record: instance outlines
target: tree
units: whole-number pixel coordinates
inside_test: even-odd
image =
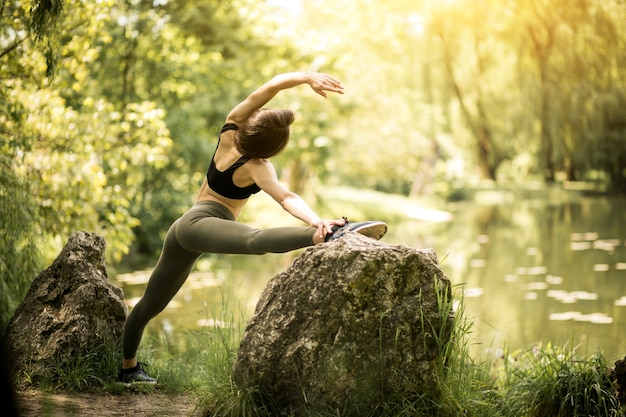
[[[407,192],[411,179],[420,180],[420,171],[438,171],[441,184],[455,184],[460,187],[477,178],[522,181],[537,173],[548,183],[563,179],[598,179],[613,184],[612,188],[622,189],[624,136],[621,128],[623,116],[616,109],[623,100],[624,58],[624,6],[618,1],[578,0],[519,0],[504,2],[492,0],[411,2],[396,0],[383,4],[362,0],[358,2],[334,2],[327,15],[317,3],[315,13],[306,14],[309,29],[326,54],[341,57],[337,64],[353,87],[347,92],[354,98],[352,117],[341,125],[346,137],[358,138],[359,153],[343,153],[339,170],[343,182],[395,192]],[[330,41],[324,39],[323,27],[343,27]],[[433,148],[439,161],[434,165],[424,163]],[[413,32],[407,30],[411,21],[416,22]]]
[[[23,3],[4,3],[1,18],[8,23],[3,34],[7,46],[2,55],[2,114],[1,146],[2,150],[2,226],[7,237],[0,246],[2,285],[7,290],[2,313],[5,321],[25,293],[38,268],[54,257],[72,232],[79,229],[93,230],[104,235],[108,243],[108,260],[117,260],[127,251],[132,238],[132,227],[138,223],[128,212],[129,197],[138,191],[134,185],[145,169],[163,164],[170,144],[162,113],[152,103],[129,103],[125,122],[120,120],[120,113],[92,89],[87,89],[88,68],[98,52],[89,41],[100,33],[110,7],[109,3],[68,0],[63,2],[36,2],[30,13]]]
[[[616,167],[623,158],[623,152],[626,136],[613,130],[620,122],[615,123],[620,117],[611,109],[622,100],[624,89],[619,81],[624,75],[622,54],[614,52],[624,49],[625,32],[623,23],[624,7],[613,1],[605,2],[590,0],[565,1],[561,0],[517,0],[516,14],[526,29],[526,35],[520,38],[520,59],[535,63],[531,73],[536,75],[536,85],[539,97],[538,118],[540,130],[541,156],[540,161],[545,181],[553,182],[557,172],[564,172],[569,180],[586,179],[595,169],[605,172],[613,188],[622,181],[623,175]]]
[[[502,117],[501,113],[496,116],[491,111],[504,100],[499,99],[501,90],[494,89],[492,85],[497,83],[502,89],[509,88],[509,79],[502,70],[502,61],[507,60],[508,53],[503,47],[502,40],[498,38],[498,33],[492,29],[501,16],[503,11],[498,2],[486,0],[474,0],[468,9],[457,7],[442,7],[435,10],[430,18],[428,28],[440,42],[442,65],[445,69],[453,94],[457,101],[465,122],[474,142],[476,161],[482,177],[491,180],[496,180],[497,169],[501,162],[511,155],[504,152],[507,147],[504,140],[498,140],[497,136],[504,136],[504,132],[497,130],[496,125],[492,120]],[[463,78],[463,85],[459,79]],[[463,74],[457,75],[457,71]]]
[[[13,3],[2,2],[0,9],[0,37],[3,41],[0,52],[0,78],[2,85],[0,92],[0,212],[2,216],[0,223],[0,235],[4,236],[0,244],[0,291],[3,295],[3,301],[0,305],[0,329],[4,329],[14,310],[28,289],[30,282],[41,266],[40,258],[37,252],[37,240],[34,232],[37,219],[35,207],[35,200],[29,189],[28,178],[23,175],[25,154],[30,151],[35,138],[26,126],[27,111],[19,100],[14,99],[20,89],[19,74],[29,74],[31,68],[28,62],[22,62],[19,58],[20,53],[34,47],[44,52],[47,58],[47,69],[54,65],[48,34],[56,23],[62,8],[63,2],[45,2],[35,3],[29,14],[26,9]]]
[[[161,246],[164,224],[172,221],[188,207],[191,198],[198,190],[214,148],[219,130],[228,111],[255,87],[279,72],[302,69],[306,56],[296,52],[284,38],[257,35],[264,27],[266,33],[271,33],[270,23],[262,19],[259,9],[265,2],[247,0],[231,2],[199,1],[156,2],[146,1],[118,3],[111,10],[112,16],[105,31],[108,35],[107,41],[99,44],[100,52],[91,69],[90,79],[97,80],[102,95],[121,110],[127,102],[151,101],[165,111],[164,118],[173,140],[168,156],[169,162],[144,176],[143,184],[137,186],[143,191],[133,195],[129,207],[131,215],[142,220],[133,230],[135,237],[131,259],[143,255],[155,258]],[[278,100],[272,106],[280,105]]]

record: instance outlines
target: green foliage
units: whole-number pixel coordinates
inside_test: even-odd
[[[292,49],[284,43],[253,36],[252,25],[242,23],[246,19],[257,18],[256,1],[216,2],[169,2],[165,3],[68,0],[63,2],[34,1],[32,8],[23,2],[3,3],[0,28],[3,88],[0,92],[1,141],[3,230],[8,237],[0,246],[3,295],[2,322],[6,322],[39,269],[54,258],[73,231],[81,229],[99,232],[108,241],[107,261],[117,263],[132,250],[134,266],[142,266],[136,259],[156,257],[166,226],[189,206],[191,196],[198,188],[226,113],[256,86],[277,72],[277,67],[293,69],[298,64],[290,64]],[[266,59],[272,53],[279,59],[279,66]]]
[[[47,365],[49,377],[33,379],[27,370],[20,376],[16,382],[19,387],[35,386],[46,391],[60,390],[66,392],[78,392],[105,387],[113,381],[119,369],[120,358],[120,341],[107,341],[92,346],[84,355],[75,355],[69,358],[59,356],[51,359]]]
[[[63,9],[63,0],[50,0],[48,1],[44,1],[34,2],[34,3],[30,11],[31,19],[31,29],[38,39],[40,39],[53,31]]]
[[[288,43],[279,42],[271,36],[255,36],[255,32],[267,26],[267,22],[259,16],[259,1],[240,0],[235,2],[188,1],[176,2],[164,2],[156,6],[149,2],[115,5],[111,7],[111,18],[105,25],[106,37],[99,41],[98,53],[90,69],[90,79],[97,81],[100,93],[116,108],[124,108],[130,102],[154,102],[159,109],[167,109],[164,119],[173,141],[168,153],[168,163],[145,176],[129,206],[130,215],[142,220],[134,229],[133,259],[142,254],[155,258],[161,248],[163,229],[189,206],[191,196],[197,192],[217,140],[217,135],[229,110],[260,84],[278,72],[295,69],[304,58],[297,57]]]
[[[562,349],[548,345],[544,348],[534,349],[521,355],[517,364],[508,369],[507,389],[505,393],[505,401],[512,415],[546,417],[601,416],[618,416],[619,405],[612,382],[608,375],[606,361],[600,353],[588,358],[577,358],[574,349]]]
[[[38,242],[34,227],[38,219],[35,195],[32,195],[28,178],[25,174],[26,155],[31,150],[36,137],[26,123],[28,116],[28,109],[16,97],[22,88],[23,83],[16,77],[23,73],[28,75],[33,68],[28,64],[20,62],[16,55],[24,50],[29,22],[27,11],[13,3],[7,5],[3,4],[1,17],[0,39],[3,40],[0,51],[3,87],[0,91],[0,212],[2,216],[0,223],[0,232],[3,238],[0,242],[0,290],[4,297],[0,305],[0,331],[4,329],[15,309],[25,294],[32,279],[41,266],[41,259],[38,253]],[[42,34],[45,29],[42,25],[38,28]],[[46,15],[47,11],[42,9],[39,12]]]
[[[439,386],[440,394],[436,397],[426,395],[423,399],[424,404],[420,409],[430,409],[432,414],[424,415],[448,416],[452,417],[460,415],[480,417],[499,416],[501,401],[496,381],[493,377],[493,363],[486,360],[475,357],[471,352],[473,324],[465,314],[462,285],[451,289],[438,288],[438,296],[440,315],[454,317],[450,328],[433,329],[440,354],[439,362]]]
[[[0,211],[2,218],[0,225],[0,234],[4,237],[0,242],[0,292],[3,298],[0,304],[0,332],[5,328],[13,312],[28,290],[31,281],[41,267],[41,261],[38,255],[36,236],[33,232],[33,223],[36,219],[34,207],[34,200],[30,194],[26,180],[15,173],[14,169],[17,161],[21,161],[20,148],[10,146],[9,142],[11,133],[3,128],[6,124],[0,122]]]
[[[470,2],[425,0],[421,1],[393,0],[383,4],[371,0],[349,1],[326,2],[327,7],[304,2],[302,13],[288,16],[284,22],[301,44],[317,49],[320,60],[338,58],[336,67],[348,87],[346,97],[354,107],[351,117],[342,121],[337,131],[341,137],[328,164],[337,182],[389,192],[417,195],[434,192],[446,196],[486,179],[503,183],[525,181],[537,175],[548,180],[587,180],[601,173],[614,190],[623,192],[623,169],[614,169],[622,161],[625,136],[623,132],[624,114],[613,114],[604,104],[607,99],[614,102],[624,95],[624,54],[614,53],[623,48],[626,38],[625,9],[619,1],[584,0],[573,2],[558,0],[509,1],[479,0]],[[591,138],[604,137],[617,129],[610,146],[618,156]],[[606,122],[610,113],[612,122]]]

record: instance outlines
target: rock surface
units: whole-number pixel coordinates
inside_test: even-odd
[[[119,341],[128,309],[123,301],[123,291],[108,281],[105,266],[105,240],[95,233],[75,232],[55,261],[35,278],[25,298],[18,307],[7,328],[6,336],[8,353],[12,359],[12,374],[27,373],[31,379],[48,378],[54,377],[55,368],[61,367],[78,358],[84,358],[97,347]]]
[[[441,271],[434,250],[419,250],[402,245],[394,246],[351,233],[330,243],[309,248],[285,271],[274,277],[267,285],[245,330],[233,371],[233,378],[240,388],[257,392],[255,399],[279,412],[299,412],[305,409],[339,409],[343,415],[359,415],[359,410],[371,410],[384,399],[433,392],[442,343],[447,342],[453,318],[449,310],[440,307],[442,300],[451,301],[449,281]]]
[[[609,370],[609,375],[615,387],[618,400],[621,406],[624,407],[626,406],[626,357],[623,359],[617,360],[614,367]]]

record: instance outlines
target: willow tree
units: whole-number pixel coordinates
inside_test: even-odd
[[[501,2],[490,0],[474,0],[466,4],[455,3],[432,8],[427,29],[438,42],[440,53],[440,61],[433,61],[446,75],[453,96],[456,100],[465,125],[471,136],[474,159],[482,178],[495,180],[499,166],[504,160],[513,158],[511,140],[516,135],[502,122],[503,118],[515,119],[516,106],[511,107],[512,87],[511,72],[506,69],[514,60],[514,53],[506,47],[505,37],[506,33],[505,26],[508,22],[506,11]]]
[[[35,2],[30,10],[11,2],[2,2],[0,9],[0,78],[2,82],[0,89],[0,214],[2,218],[0,222],[0,233],[3,237],[0,243],[0,293],[2,297],[0,304],[0,331],[4,328],[15,308],[25,294],[32,279],[42,264],[37,252],[36,227],[37,218],[35,200],[29,187],[28,170],[25,166],[25,156],[31,149],[36,139],[34,132],[28,129],[26,121],[28,115],[25,107],[16,96],[20,90],[23,76],[34,70],[32,62],[20,60],[20,56],[27,51],[34,50],[46,58],[41,64],[46,72],[50,74],[54,65],[54,38],[50,36],[62,10],[63,2]]]
[[[335,149],[328,162],[341,182],[393,192],[420,192],[418,180],[427,175],[436,179],[436,189],[462,187],[479,178],[522,182],[532,177],[541,177],[547,182],[563,179],[598,179],[620,185],[624,177],[622,149],[626,149],[622,114],[624,91],[624,6],[619,0],[516,0],[504,2],[495,0],[392,0],[388,2],[339,0],[320,2],[305,2],[289,17],[297,23],[287,28],[300,45],[315,45],[320,54],[320,62],[334,62],[346,84],[346,99],[352,107],[350,117],[335,125],[338,139],[332,143]]]
[[[518,49],[524,72],[535,75],[530,88],[536,91],[537,103],[535,117],[538,122],[540,147],[539,166],[546,181],[553,182],[557,172],[564,172],[567,179],[573,180],[589,178],[591,171],[598,170],[605,172],[610,183],[621,182],[624,175],[616,166],[623,158],[626,135],[615,130],[622,119],[615,110],[623,101],[625,91],[622,81],[624,76],[623,55],[618,52],[624,49],[626,34],[624,30],[624,6],[614,1],[582,0],[571,1],[559,0],[517,0],[514,9],[521,28]]]

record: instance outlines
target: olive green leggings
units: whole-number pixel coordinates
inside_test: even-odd
[[[312,227],[281,227],[262,230],[237,222],[230,211],[216,202],[199,202],[172,224],[166,235],[161,255],[150,277],[144,295],[134,307],[128,316],[125,325],[123,337],[123,357],[128,360],[135,357],[145,327],[149,321],[164,309],[181,287],[190,273],[196,261],[203,253],[245,254],[281,253],[313,245],[312,241],[316,228]]]

